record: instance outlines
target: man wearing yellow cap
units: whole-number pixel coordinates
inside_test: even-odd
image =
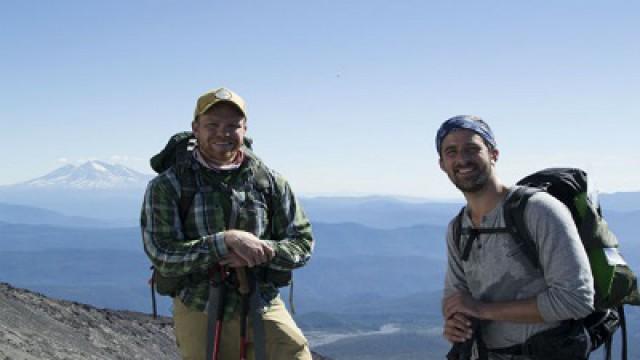
[[[312,359],[306,339],[289,314],[279,296],[278,287],[288,283],[291,271],[306,264],[310,258],[314,243],[309,222],[286,180],[266,166],[245,144],[247,127],[246,105],[242,98],[228,89],[220,88],[202,95],[197,101],[192,127],[196,147],[183,152],[189,154],[181,160],[178,151],[162,158],[170,160],[167,168],[151,181],[146,191],[141,220],[144,248],[155,268],[158,278],[170,286],[163,293],[173,296],[176,339],[183,359],[202,360],[214,352],[217,359],[240,359],[242,355],[249,359]],[[243,283],[239,269],[247,269],[251,291],[251,312],[255,320],[247,319],[247,302],[238,287]],[[218,317],[215,327],[213,318],[217,311]]]

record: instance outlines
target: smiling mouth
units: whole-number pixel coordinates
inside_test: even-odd
[[[474,167],[467,167],[463,168],[460,168],[456,170],[456,174],[463,175],[467,175],[472,173],[475,172],[476,168]]]

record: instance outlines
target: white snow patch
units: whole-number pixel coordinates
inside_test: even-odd
[[[100,164],[96,162],[91,162],[91,164],[93,168],[94,169],[101,172],[108,172],[108,171],[105,167]]]

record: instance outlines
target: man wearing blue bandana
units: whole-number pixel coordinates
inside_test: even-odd
[[[496,164],[500,155],[492,129],[478,116],[463,115],[451,118],[444,122],[437,133],[436,142],[440,167],[465,197],[466,205],[457,218],[449,224],[447,235],[448,261],[443,302],[444,337],[454,344],[474,338],[471,359],[536,359],[519,348],[531,336],[559,326],[569,319],[580,319],[593,312],[594,287],[588,259],[569,211],[561,202],[544,192],[535,193],[527,202],[524,212],[526,226],[535,244],[540,264],[539,268],[530,262],[519,245],[508,232],[482,232],[482,229],[505,229],[503,204],[517,187],[503,185],[496,173]],[[463,256],[462,249],[470,242],[468,258]]]

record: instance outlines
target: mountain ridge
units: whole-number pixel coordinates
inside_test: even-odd
[[[119,311],[96,308],[88,305],[70,301],[53,299],[28,290],[16,288],[7,283],[0,283],[0,330],[0,358],[5,359],[38,360],[42,359],[55,360],[83,360],[87,359],[116,360],[146,359],[161,360],[174,360],[179,358],[170,318],[162,317],[155,319],[150,315],[129,311]],[[313,353],[313,360],[332,360],[323,356]]]
[[[112,223],[102,220],[92,218],[77,216],[69,216],[53,210],[31,206],[12,204],[0,202],[0,221],[15,224],[50,225],[74,227],[115,227],[120,224]]]
[[[0,314],[0,358],[32,360],[41,359],[61,360],[100,359],[154,359],[161,360],[177,359],[178,355],[171,329],[170,319],[166,318],[153,319],[148,315],[127,311],[114,311],[96,308],[76,302],[51,299],[37,293],[14,287],[6,283],[0,283],[0,306],[3,310]]]

